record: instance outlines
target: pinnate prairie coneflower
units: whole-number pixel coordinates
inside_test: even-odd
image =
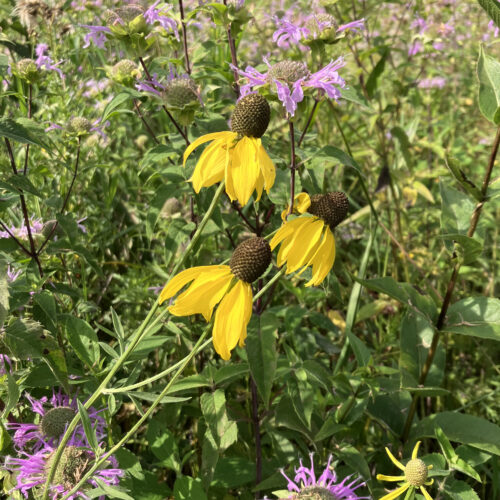
[[[281,468],[280,472],[288,480],[288,490],[293,493],[288,499],[291,500],[300,500],[304,499],[313,500],[369,500],[371,497],[363,496],[358,496],[354,491],[366,485],[358,476],[351,481],[352,476],[349,476],[340,481],[331,466],[332,456],[329,457],[327,465],[321,475],[316,480],[313,458],[313,454],[310,454],[311,465],[309,469],[303,465],[302,460],[300,460],[300,467],[295,469],[296,473],[293,482]]]
[[[314,195],[310,198],[304,192],[296,196],[298,203],[293,205],[297,212],[301,215],[287,222],[279,229],[270,242],[271,250],[281,244],[277,259],[278,266],[287,265],[286,274],[300,270],[299,275],[309,267],[312,267],[312,277],[304,286],[318,285],[322,282],[332,267],[335,259],[335,241],[333,230],[347,215],[349,205],[347,197],[343,192],[332,192],[324,194]]]
[[[174,304],[169,306],[169,313],[178,316],[186,316],[194,314],[202,314],[206,321],[210,321],[215,307],[219,304],[215,316],[213,331],[213,342],[216,352],[225,360],[230,360],[231,350],[238,344],[243,348],[247,333],[247,327],[252,311],[252,294],[251,283],[260,277],[271,263],[271,251],[268,243],[264,238],[254,237],[244,241],[235,249],[228,265],[199,266],[182,271],[169,281],[162,291],[159,300],[160,304],[176,295],[186,284],[190,283],[189,287],[177,297]]]
[[[417,458],[418,451],[421,441],[418,441],[413,449],[411,459],[405,466],[397,460],[387,447],[385,449],[390,459],[399,469],[403,471],[404,475],[396,476],[389,476],[381,474],[377,474],[377,479],[385,481],[405,481],[403,485],[381,498],[380,500],[393,500],[397,498],[410,488],[420,490],[426,500],[433,500],[424,486],[429,486],[433,484],[433,479],[427,480],[428,472],[432,465],[428,466],[420,459]]]
[[[249,94],[239,100],[235,107],[231,119],[231,131],[226,131],[210,133],[198,138],[186,149],[183,159],[185,164],[188,157],[199,145],[211,141],[200,156],[190,180],[196,193],[203,187],[208,187],[225,179],[225,190],[231,200],[237,200],[243,207],[247,203],[253,192],[257,190],[257,201],[261,196],[264,188],[268,193],[274,183],[275,177],[275,167],[262,145],[261,138],[268,126],[270,119],[270,107],[266,100],[258,94]]]

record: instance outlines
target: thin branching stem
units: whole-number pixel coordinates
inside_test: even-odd
[[[288,211],[287,216],[293,213],[294,202],[295,192],[295,178],[297,167],[296,163],[295,150],[295,146],[294,127],[293,123],[289,118],[289,129],[291,154],[290,165],[291,176],[290,179],[290,198],[289,207]]]
[[[183,0],[179,0],[179,8],[181,20],[182,33],[183,47],[184,52],[185,64],[186,73],[189,75],[191,74],[191,70],[189,56],[187,40],[187,35],[185,19],[184,14]]]
[[[447,288],[433,335],[431,345],[428,351],[426,359],[419,378],[419,386],[424,385],[436,354],[442,328],[443,328],[447,313],[458,277],[461,265],[461,261],[457,261],[454,266]],[[487,199],[487,193],[493,169],[500,144],[500,128],[498,128],[481,188],[482,199],[477,203],[472,215],[467,235],[468,237],[472,238],[476,230],[479,219],[484,205]],[[419,397],[416,393],[413,395],[402,436],[404,442],[408,437],[416,410]]]

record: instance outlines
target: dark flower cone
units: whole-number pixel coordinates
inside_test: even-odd
[[[253,237],[241,243],[234,251],[229,264],[232,273],[239,279],[248,283],[251,283],[260,277],[265,272],[271,261],[271,250],[269,244],[265,239],[258,237]]]
[[[259,138],[264,134],[269,124],[270,118],[270,107],[266,99],[258,94],[249,94],[239,100],[234,109],[231,119],[231,130],[245,136]]]
[[[311,196],[311,204],[308,210],[308,212],[321,218],[333,229],[347,217],[349,206],[349,202],[347,197],[344,192],[337,191],[335,192],[330,192],[323,195],[321,194]]]

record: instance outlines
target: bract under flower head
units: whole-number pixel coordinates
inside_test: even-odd
[[[308,468],[303,465],[302,460],[300,460],[300,467],[295,469],[295,476],[293,481],[284,473],[282,468],[280,472],[288,481],[288,490],[294,494],[289,499],[297,500],[308,498],[320,500],[362,500],[371,498],[364,496],[359,496],[354,492],[366,484],[358,477],[351,481],[352,475],[345,478],[339,482],[336,473],[332,470],[331,463],[333,458],[330,454],[327,465],[317,480],[314,468],[313,455],[311,452],[310,456],[311,466]]]

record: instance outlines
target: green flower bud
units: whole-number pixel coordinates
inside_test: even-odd
[[[89,134],[90,130],[91,130],[92,126],[91,122],[87,119],[83,117],[73,117],[67,124],[66,128],[66,132],[71,135],[79,136],[83,136]]]
[[[14,73],[20,78],[24,80],[29,84],[35,83],[39,80],[40,76],[40,71],[37,66],[33,59],[23,59],[18,61],[16,65],[12,68]]]
[[[132,60],[125,59],[112,66],[110,74],[111,78],[116,82],[126,86],[132,87],[136,79],[140,78],[142,73],[138,67]]]

